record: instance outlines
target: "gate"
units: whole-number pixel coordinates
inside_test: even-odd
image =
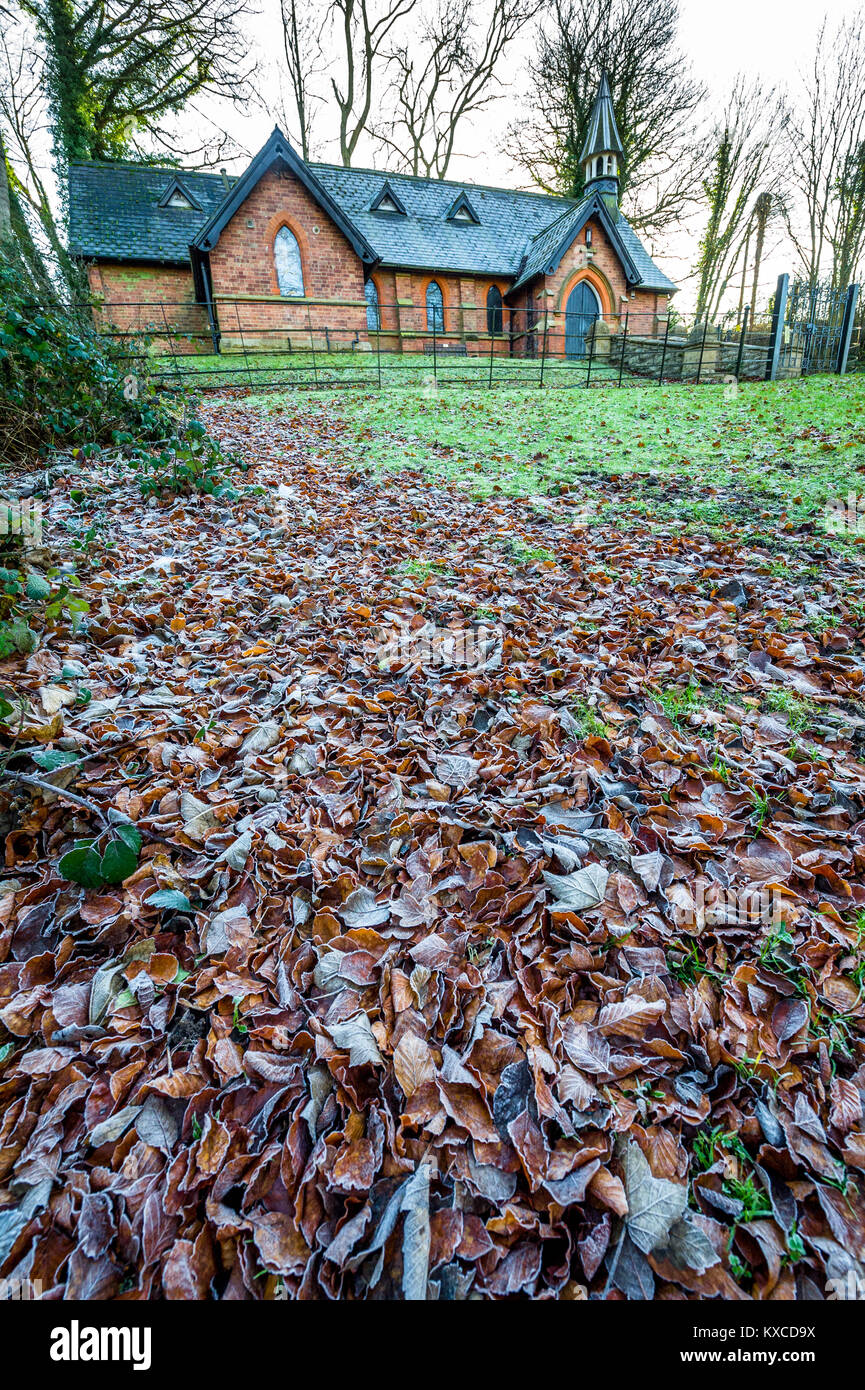
[[[846,288],[834,288],[828,281],[812,286],[803,281],[794,281],[789,292],[783,342],[779,364],[784,375],[805,375],[836,371],[841,345],[848,294]]]

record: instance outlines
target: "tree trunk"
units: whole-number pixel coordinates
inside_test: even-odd
[[[0,247],[10,239],[12,235],[10,197],[5,151],[1,133],[0,136]]]
[[[766,226],[771,209],[771,195],[763,193],[759,196],[755,204],[756,234],[754,275],[752,288],[751,307],[750,317],[753,323],[755,315],[759,276],[765,237]]]

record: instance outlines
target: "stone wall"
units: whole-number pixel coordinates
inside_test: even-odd
[[[613,336],[610,347],[610,361],[617,366],[621,363],[623,347],[625,371],[633,375],[658,379],[663,361],[663,378],[671,380],[712,380],[736,374],[740,346],[737,340],[721,340],[710,329],[704,344],[701,332],[696,332],[689,338],[671,334],[664,349],[664,332],[662,321],[657,336],[628,334],[626,340],[620,332]],[[766,372],[769,341],[764,337],[754,342],[747,341],[743,350],[740,374],[743,378],[764,379]],[[797,375],[800,364],[792,362],[780,375]]]

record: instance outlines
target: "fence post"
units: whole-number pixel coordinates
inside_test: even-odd
[[[836,374],[843,375],[846,371],[852,338],[859,292],[859,284],[851,284],[847,289],[836,366]]]
[[[545,306],[543,334],[541,363],[539,384],[542,388],[544,384],[544,375],[547,346],[548,321],[549,317],[547,310],[547,306]]]
[[[174,340],[169,329],[164,302],[161,306],[163,320],[168,340],[174,369],[173,374],[176,379],[180,376],[174,344]]]
[[[381,338],[382,328],[381,305],[378,309],[377,334],[377,382],[379,391],[382,385],[381,374]]]
[[[702,337],[698,362],[698,369],[696,379],[696,384],[699,384],[701,380],[701,375],[704,352],[708,329],[708,316],[704,324],[704,332]]]
[[[437,386],[437,339],[436,335],[437,325],[437,310],[433,305],[432,321],[433,337],[433,355],[434,381]]]
[[[626,312],[622,338],[618,383],[621,388],[625,359],[625,351],[627,339],[629,322],[629,308]]]
[[[495,335],[495,326],[496,322],[495,315],[496,311],[494,306],[492,313],[492,328],[490,334],[490,351],[489,372],[488,389],[492,389],[493,379],[494,351]]]
[[[240,340],[250,386],[254,384],[240,319],[238,303],[235,299],[235,312]]]
[[[777,380],[785,322],[789,285],[789,274],[785,273],[778,277],[772,320],[771,338],[767,360],[766,375],[766,380]]]
[[[596,331],[598,317],[597,313],[593,320],[591,336],[589,348],[587,372],[585,385],[589,388],[591,373],[594,347],[595,343]]]
[[[670,325],[669,310],[668,310],[665,327],[665,332],[663,342],[661,359],[658,382],[659,385],[663,384],[663,376],[667,352]]]
[[[740,339],[737,356],[735,374],[737,380],[740,379],[742,366],[745,343],[749,323],[750,311],[750,305],[745,305],[740,332]]]
[[[311,320],[311,308],[309,303],[307,307],[308,327],[314,377],[314,381],[317,387],[318,383],[317,366],[312,325]]]

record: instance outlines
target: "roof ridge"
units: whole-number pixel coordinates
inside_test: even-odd
[[[343,173],[375,175],[383,179],[402,179],[432,185],[484,191],[531,197],[555,202],[568,201],[573,202],[567,195],[553,194],[541,191],[510,188],[499,185],[481,184],[466,180],[443,179],[432,176],[402,173],[391,170],[354,166],[346,166],[325,161],[311,161],[306,161],[310,168],[328,169]]]
[[[90,160],[70,160],[67,168],[102,168],[107,169],[124,168],[178,176],[203,176],[222,178],[222,170],[213,168],[197,169],[174,165],[156,165],[143,161],[121,160]],[[226,173],[227,178],[235,180],[240,176]]]
[[[431,176],[403,173],[387,169],[343,165],[324,161],[306,160],[307,166],[312,169],[326,169],[341,173],[373,175],[385,179],[398,179],[430,185],[438,185],[466,190],[471,189],[514,196],[527,197],[553,203],[567,202],[571,207],[579,205],[578,201],[564,194],[554,194],[540,190],[515,188],[474,182],[469,180],[441,179]],[[196,169],[178,165],[155,165],[142,160],[106,160],[90,159],[69,161],[68,168],[123,168],[177,175],[181,174],[222,178],[222,170],[213,168]],[[226,177],[235,182],[243,175],[226,172]]]

